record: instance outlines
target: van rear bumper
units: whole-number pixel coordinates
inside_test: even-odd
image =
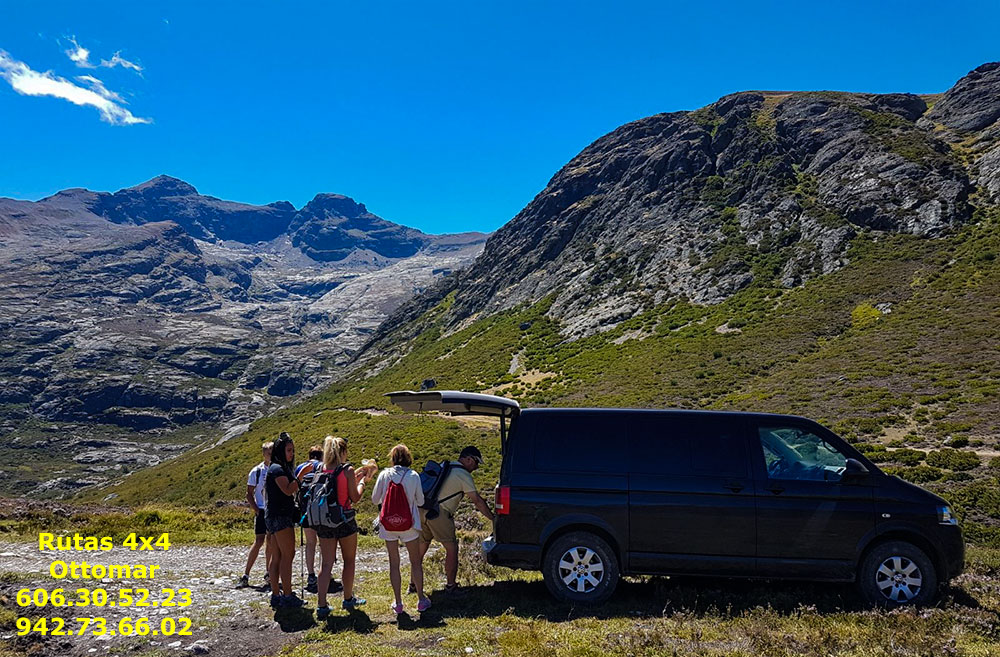
[[[497,543],[494,537],[490,536],[483,543],[483,552],[488,564],[518,569],[535,570],[540,569],[541,550],[538,546],[526,544],[503,544]]]

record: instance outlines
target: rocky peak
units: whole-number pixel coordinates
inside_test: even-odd
[[[311,201],[304,206],[301,212],[305,215],[316,216],[336,216],[351,219],[357,218],[369,213],[364,204],[357,202],[351,198],[340,194],[322,193],[316,195]]]
[[[1000,119],[1000,62],[991,62],[979,66],[956,83],[927,114],[927,119],[957,130],[968,131],[979,131],[991,126]]]
[[[150,180],[133,187],[127,188],[120,190],[119,194],[131,192],[137,193],[149,198],[156,198],[178,196],[191,196],[199,194],[195,187],[184,181],[167,175],[159,175]]]

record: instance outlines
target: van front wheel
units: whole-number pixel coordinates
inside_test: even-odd
[[[572,603],[597,604],[605,601],[613,594],[620,575],[619,566],[615,553],[601,537],[587,532],[572,532],[556,539],[547,551],[544,559],[543,576],[551,594],[559,600]]]
[[[889,608],[911,605],[920,606],[930,604],[937,595],[938,582],[935,569],[931,561],[923,551],[910,543],[902,541],[891,541],[877,546],[870,551],[862,562],[857,583],[864,597],[873,605]]]

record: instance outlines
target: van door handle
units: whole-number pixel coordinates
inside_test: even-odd
[[[723,484],[723,487],[735,493],[737,493],[743,490],[744,486],[741,482],[733,480],[734,481],[728,481]]]
[[[781,494],[785,489],[784,487],[775,485],[767,488],[765,489],[776,495]]]

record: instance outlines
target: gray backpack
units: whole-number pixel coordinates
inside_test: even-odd
[[[303,513],[300,523],[303,527],[314,529],[321,528],[335,529],[341,526],[346,520],[345,509],[339,504],[337,492],[337,478],[347,465],[343,463],[332,472],[321,472],[311,473],[305,478],[313,478],[303,497]]]

